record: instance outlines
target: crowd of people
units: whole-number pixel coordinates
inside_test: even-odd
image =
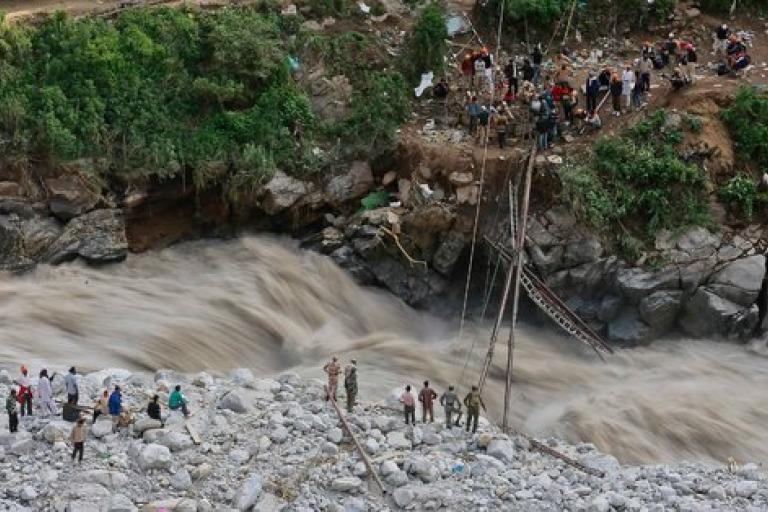
[[[102,416],[111,418],[113,434],[131,421],[124,407],[120,385],[114,385],[112,391],[105,389],[91,406],[81,405],[76,367],[71,367],[64,377],[64,386],[67,396],[66,404],[62,404],[61,412],[63,419],[75,423],[69,439],[73,446],[72,459],[82,461],[87,430],[85,411],[92,411],[92,423],[96,423]],[[14,379],[5,403],[5,409],[8,416],[9,432],[14,433],[18,431],[20,417],[33,415],[33,402],[38,401],[38,412],[45,417],[59,414],[57,405],[54,399],[52,382],[57,374],[49,375],[47,369],[41,369],[35,388],[32,384],[27,366],[21,366],[19,376]],[[187,400],[183,394],[180,385],[176,385],[168,397],[168,409],[173,411],[178,410],[187,418],[190,414]],[[150,400],[146,408],[147,416],[164,424],[159,395],[155,394]]]
[[[577,77],[573,69],[571,53],[564,47],[551,62],[546,62],[540,45],[534,46],[527,56],[510,58],[503,67],[494,61],[493,53],[486,47],[465,53],[459,64],[462,79],[456,91],[464,94],[468,131],[478,144],[486,144],[494,137],[500,148],[504,148],[511,135],[526,137],[536,136],[540,150],[550,148],[568,129],[579,134],[601,129],[600,106],[610,98],[612,115],[618,117],[629,111],[635,111],[646,108],[654,69],[670,82],[675,91],[695,81],[699,59],[698,50],[694,41],[676,37],[672,32],[667,39],[653,43],[646,40],[638,50],[637,57],[620,66],[595,66],[586,70],[585,78]],[[716,54],[725,73],[742,69],[749,65],[746,43],[724,23],[713,32]],[[434,95],[443,101],[449,96],[450,87],[444,77],[434,88]]]
[[[411,385],[406,385],[404,391],[399,397],[399,401],[402,405],[405,424],[416,424],[416,402],[420,402],[422,423],[434,423],[434,406],[436,399],[444,409],[446,427],[461,426],[462,410],[462,403],[466,408],[466,431],[477,432],[481,407],[484,411],[486,407],[477,386],[473,386],[462,402],[451,384],[441,396],[430,386],[429,381],[424,381],[423,386],[415,397]],[[346,393],[346,409],[348,413],[352,413],[358,396],[357,377],[357,362],[354,358],[349,363],[344,369],[344,385]],[[339,377],[342,373],[341,364],[335,356],[322,368],[327,375],[327,391],[326,400],[337,401]]]

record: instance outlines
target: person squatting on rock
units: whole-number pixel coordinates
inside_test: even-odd
[[[104,390],[101,396],[96,401],[94,405],[93,418],[93,423],[95,423],[100,415],[105,415],[105,416],[109,414],[109,394],[108,390]]]
[[[466,431],[470,431],[470,424],[473,424],[471,432],[476,433],[478,427],[479,415],[481,406],[485,412],[486,408],[477,386],[472,386],[472,391],[465,396],[464,404],[467,408],[467,414]]]
[[[47,369],[42,369],[39,374],[38,389],[38,396],[39,394],[41,412],[45,416],[52,414],[56,415],[56,408],[52,393],[51,379],[48,375]]]
[[[155,394],[152,398],[148,404],[147,409],[147,414],[149,418],[159,421],[163,424],[161,412],[161,407],[159,403],[159,396]]]
[[[347,412],[352,413],[358,391],[357,374],[356,359],[351,359],[350,363],[345,368],[345,376],[344,385],[346,393],[346,398]]]
[[[438,396],[436,392],[429,386],[429,381],[424,381],[424,386],[419,393],[418,398],[419,402],[421,402],[422,412],[422,423],[427,423],[427,416],[429,416],[429,422],[434,423],[434,401]]]
[[[188,417],[190,414],[187,405],[187,401],[181,391],[181,385],[176,385],[173,392],[169,395],[169,410],[181,410],[185,417]]]
[[[327,394],[326,399],[327,400],[332,397],[335,402],[337,398],[338,379],[341,369],[338,362],[338,358],[334,356],[331,361],[324,366],[323,369],[328,376]]]
[[[121,391],[119,386],[115,386],[114,390],[109,398],[108,405],[109,414],[110,414],[112,422],[112,429],[113,433],[118,431],[119,424],[120,420],[120,416],[122,411],[122,402]]]
[[[13,433],[17,432],[19,419],[18,418],[19,404],[16,390],[12,388],[10,391],[9,396],[6,398],[5,409],[9,419],[9,431]]]
[[[79,418],[72,430],[70,435],[70,439],[73,444],[72,461],[74,462],[75,458],[79,455],[78,463],[82,463],[84,451],[84,444],[86,437],[86,433],[85,418]]]
[[[65,384],[67,395],[67,403],[73,405],[77,405],[79,397],[78,388],[76,377],[76,371],[75,367],[71,367],[68,373],[65,378]]]
[[[399,400],[403,404],[404,408],[404,412],[405,422],[408,426],[410,418],[410,423],[415,425],[415,402],[413,394],[411,392],[411,386],[406,384],[405,391],[401,396]]]
[[[452,423],[452,417],[454,413],[456,414],[455,419],[454,426],[460,426],[460,420],[462,415],[461,408],[461,403],[459,398],[455,392],[453,385],[449,385],[447,392],[443,393],[440,399],[440,404],[444,407],[445,415],[446,427],[451,429]]]
[[[21,373],[20,377],[15,382],[19,387],[17,398],[20,404],[21,416],[32,415],[32,391],[27,368],[23,364],[20,369]]]

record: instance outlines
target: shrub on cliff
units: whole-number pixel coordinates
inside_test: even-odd
[[[415,24],[409,41],[405,59],[403,59],[404,71],[411,81],[418,82],[420,75],[430,71],[434,72],[436,77],[440,75],[444,68],[444,56],[447,51],[446,41],[448,37],[445,21],[445,12],[442,6],[436,3],[431,3],[422,10]]]
[[[706,222],[708,211],[704,172],[696,166],[683,162],[676,152],[675,145],[682,137],[678,130],[665,127],[666,116],[660,111],[616,139],[602,138],[595,144],[593,153],[583,161],[565,165],[560,174],[565,195],[583,218],[595,226],[626,235],[629,230],[636,231],[646,238],[652,238],[659,229]]]
[[[758,93],[754,88],[742,87],[738,92],[732,105],[723,111],[722,115],[729,128],[737,149],[743,159],[753,161],[763,168],[768,169],[768,92]]]

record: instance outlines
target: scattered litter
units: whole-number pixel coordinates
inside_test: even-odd
[[[434,191],[430,188],[428,184],[420,183],[418,186],[422,193],[424,197],[428,199],[429,198],[434,194]]]
[[[445,23],[446,30],[449,37],[453,37],[462,34],[467,33],[471,31],[471,24],[463,14],[451,14],[446,18]]]
[[[359,1],[358,4],[359,8],[362,13],[366,14],[370,13],[371,8],[368,5],[361,1]]]
[[[421,75],[421,81],[418,87],[414,88],[415,96],[420,97],[426,89],[432,86],[433,79],[434,77],[434,73],[430,71]]]
[[[400,201],[393,201],[395,202],[390,202],[389,205],[392,208],[398,208],[402,206],[402,202]]]
[[[555,155],[550,155],[545,159],[551,164],[556,165],[560,165],[563,163],[563,159],[561,156]]]
[[[295,4],[289,4],[281,10],[281,15],[286,16],[294,16],[298,14],[297,7]]]
[[[433,134],[436,128],[435,122],[434,119],[428,119],[423,128],[422,127],[422,132],[426,134]]]

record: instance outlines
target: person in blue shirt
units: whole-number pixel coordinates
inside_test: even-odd
[[[113,432],[117,432],[122,411],[122,399],[120,387],[116,385],[112,393],[109,398],[108,403],[108,410],[112,420],[112,428]]]

